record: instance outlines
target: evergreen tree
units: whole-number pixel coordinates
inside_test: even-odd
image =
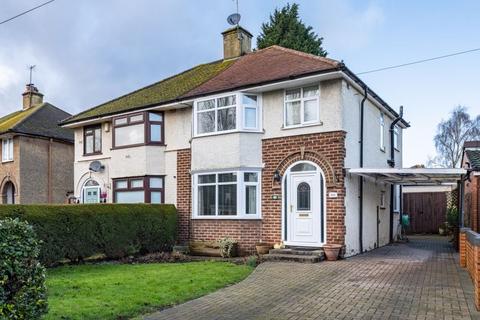
[[[272,45],[276,45],[297,50],[316,55],[325,57],[327,53],[322,47],[323,38],[318,36],[314,31],[313,33],[311,25],[307,27],[299,18],[298,11],[299,5],[295,3],[291,5],[288,4],[280,10],[275,9],[274,13],[270,15],[270,21],[262,24],[261,33],[257,38],[257,45],[259,49],[261,49]]]

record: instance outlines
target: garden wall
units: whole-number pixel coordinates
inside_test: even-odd
[[[81,205],[8,205],[0,206],[0,217],[17,217],[22,220],[26,220],[33,226],[38,238],[43,242],[40,257],[41,262],[47,265],[53,265],[63,260],[69,260],[75,262],[96,255],[109,259],[116,259],[131,255],[171,250],[176,241],[177,216],[175,207],[171,205],[131,204],[83,204]]]
[[[466,268],[469,273],[471,278],[473,282],[474,290],[475,303],[477,310],[480,310],[480,234],[477,233],[468,228],[462,228],[460,232],[459,241],[459,258],[460,266]]]

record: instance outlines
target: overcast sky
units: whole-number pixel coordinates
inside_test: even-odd
[[[57,0],[45,7],[0,26],[0,116],[21,108],[21,95],[28,80],[27,65],[37,65],[33,81],[45,96],[45,100],[71,113],[75,113],[196,65],[222,58],[222,41],[220,33],[227,28],[226,17],[236,9],[233,0],[188,1],[184,0]],[[480,47],[480,1],[299,1],[301,18],[324,38],[324,46],[331,58],[343,60],[352,71],[359,72]],[[363,80],[394,108],[404,104],[406,118],[413,126],[405,131],[404,152],[404,166],[422,163],[435,154],[432,139],[439,121],[448,117],[452,108],[459,104],[467,106],[471,114],[480,114],[480,51],[433,62],[360,76]],[[262,23],[276,7],[281,7],[286,1],[240,0],[241,24],[256,36]],[[0,20],[6,19],[43,2],[45,0],[0,0]]]

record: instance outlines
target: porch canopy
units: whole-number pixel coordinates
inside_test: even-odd
[[[464,169],[456,168],[352,168],[347,171],[348,173],[365,177],[376,181],[407,186],[422,185],[420,186],[438,185],[455,184],[468,172]]]

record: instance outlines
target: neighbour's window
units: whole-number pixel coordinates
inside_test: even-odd
[[[113,147],[119,147],[134,146],[146,144],[163,144],[163,135],[164,117],[163,113],[149,112],[114,118],[113,126],[114,130],[113,141]]]
[[[394,129],[394,130],[393,134],[394,132],[394,137],[393,141],[394,147],[396,150],[399,150],[399,129],[396,125]]]
[[[98,154],[102,152],[101,143],[101,124],[97,124],[99,125],[87,126],[89,127],[84,127],[84,155]]]
[[[2,139],[2,161],[5,162],[9,161],[13,161],[13,138],[4,138],[6,139]]]
[[[194,176],[195,208],[195,216],[200,217],[225,218],[225,217],[246,218],[255,218],[259,216],[260,212],[260,193],[259,180],[260,182],[259,172],[234,171],[236,172],[229,172],[198,174]]]
[[[385,120],[384,115],[385,114],[381,113],[379,118],[380,132],[380,149],[383,151],[385,151]]]
[[[259,130],[259,96],[250,94],[234,94],[221,97],[198,101],[195,104],[195,133],[198,135],[220,132],[231,131],[239,129],[250,130]],[[243,121],[239,120],[243,118]]]
[[[285,121],[284,126],[287,127],[315,123],[319,121],[319,87],[317,84],[316,86],[312,86],[294,89],[289,89],[285,91],[285,98],[284,117]]]
[[[164,176],[146,176],[144,177],[133,177],[113,179],[114,203],[164,203]]]

